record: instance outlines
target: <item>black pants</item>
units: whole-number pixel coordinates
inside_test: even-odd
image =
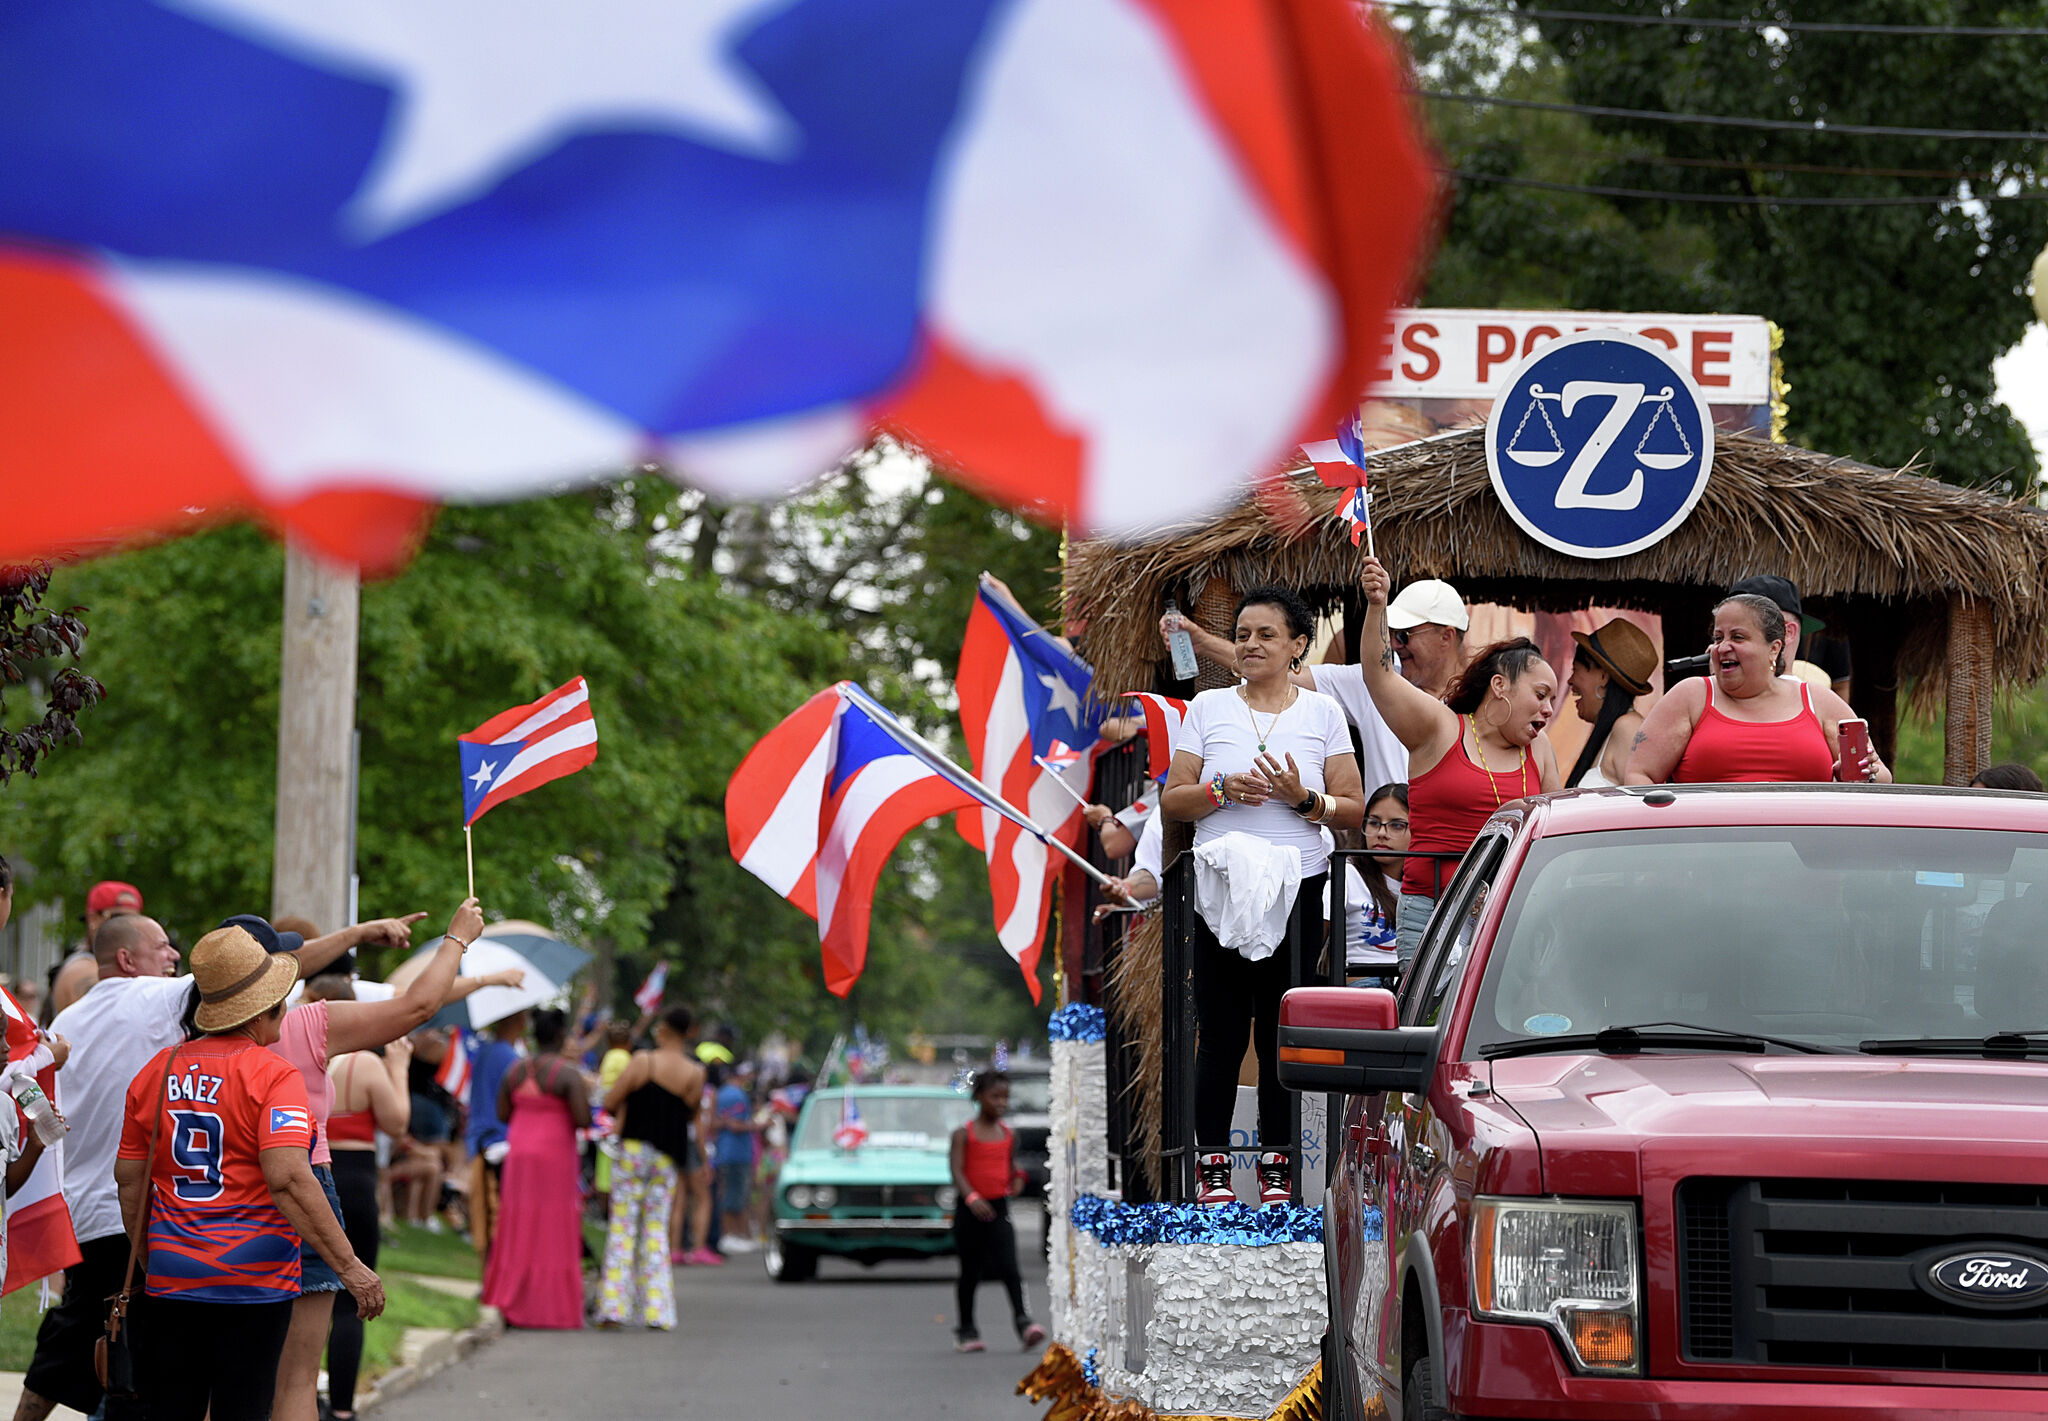
[[[1280,1084],[1277,1071],[1277,1027],[1281,997],[1291,984],[1290,949],[1284,941],[1273,955],[1255,963],[1221,946],[1198,912],[1189,915],[1194,953],[1195,1002],[1198,1031],[1195,1090],[1195,1131],[1198,1150],[1223,1151],[1231,1149],[1231,1121],[1248,1029],[1258,1064],[1258,1131],[1260,1148],[1294,1151],[1299,1142],[1290,1136],[1292,1114],[1288,1091]],[[1300,882],[1293,919],[1301,936],[1304,960],[1312,963],[1320,950],[1325,873]]]
[[[954,1235],[961,1269],[957,1286],[959,1324],[956,1331],[961,1339],[979,1337],[974,1318],[976,1290],[985,1277],[1001,1281],[1009,1297],[1014,1323],[1020,1337],[1029,1321],[1016,1254],[1016,1241],[1007,1200],[987,1200],[995,1215],[985,1223],[962,1201],[955,1210]]]
[[[293,1300],[250,1304],[208,1303],[153,1296],[136,1315],[134,1327],[137,1388],[152,1421],[203,1421],[210,1413],[212,1421],[268,1421],[272,1410],[277,1371],[292,1316]]]
[[[104,1335],[108,1300],[120,1290],[130,1250],[126,1234],[114,1234],[80,1244],[81,1261],[66,1269],[63,1301],[43,1316],[37,1335],[34,1357],[24,1379],[24,1389],[90,1416],[98,1408],[103,1392],[94,1370],[94,1351],[97,1340]],[[139,1263],[137,1285],[142,1282]]]
[[[376,1151],[335,1148],[332,1153],[332,1171],[342,1207],[343,1229],[358,1258],[368,1267],[375,1269],[380,1241]],[[355,1392],[363,1348],[363,1326],[352,1295],[344,1290],[335,1297],[328,1352],[329,1396],[332,1410],[351,1413],[355,1408]]]

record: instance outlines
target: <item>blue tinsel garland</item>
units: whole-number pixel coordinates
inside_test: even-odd
[[[1050,1040],[1091,1043],[1104,1041],[1106,1034],[1106,1016],[1100,1007],[1075,1002],[1053,1013],[1049,1021],[1048,1034]]]
[[[1099,1390],[1101,1385],[1100,1371],[1097,1359],[1099,1349],[1091,1345],[1081,1363],[1082,1375],[1088,1386]]]
[[[1322,1240],[1322,1209],[1299,1205],[1259,1210],[1241,1203],[1218,1206],[1116,1203],[1096,1195],[1083,1195],[1073,1205],[1069,1216],[1074,1226],[1095,1236],[1103,1244],[1216,1244],[1258,1246],[1295,1242],[1318,1243]],[[1373,1211],[1366,1220],[1367,1237],[1378,1238],[1379,1216]]]

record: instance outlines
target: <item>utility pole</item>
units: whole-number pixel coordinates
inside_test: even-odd
[[[295,914],[311,919],[323,933],[335,931],[349,922],[354,776],[353,770],[360,583],[357,568],[328,561],[294,540],[288,540],[284,597],[272,915]]]

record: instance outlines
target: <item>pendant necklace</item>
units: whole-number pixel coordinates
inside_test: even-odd
[[[1238,688],[1238,692],[1245,703],[1254,728],[1258,754],[1266,754],[1266,741],[1275,725],[1279,716],[1293,703],[1293,697],[1270,717],[1264,730],[1260,729],[1257,718],[1258,713],[1251,705],[1245,687],[1241,684]]]

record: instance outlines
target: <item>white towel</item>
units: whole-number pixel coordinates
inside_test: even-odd
[[[1210,840],[1194,849],[1197,911],[1222,945],[1254,962],[1270,957],[1284,940],[1302,876],[1301,854],[1297,846],[1278,844],[1238,830]]]

